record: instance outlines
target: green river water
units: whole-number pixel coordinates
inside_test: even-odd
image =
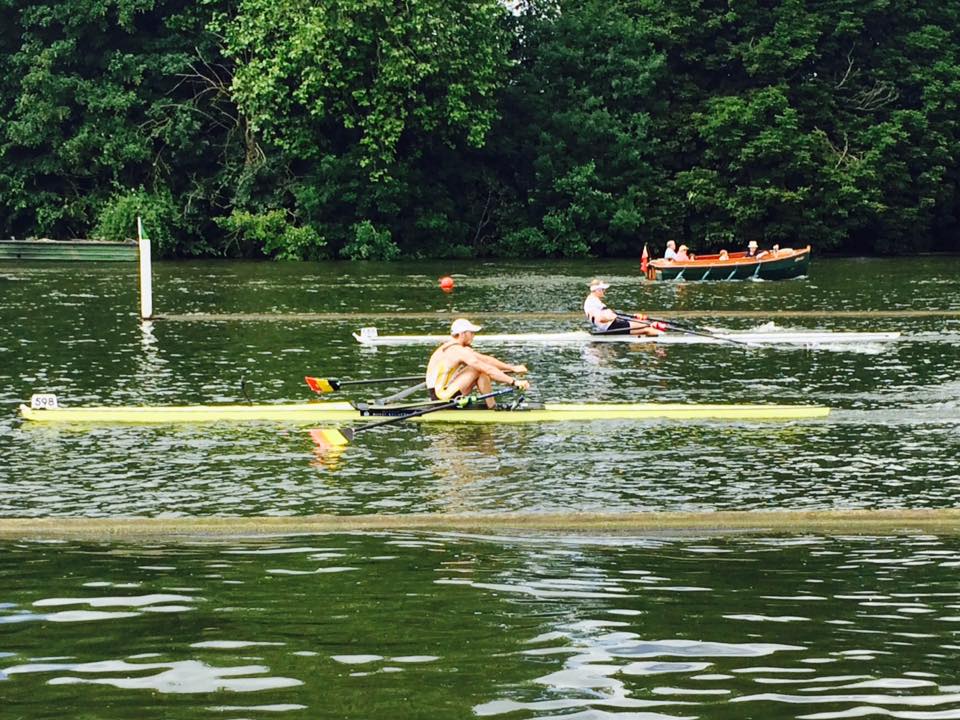
[[[119,264],[0,264],[0,519],[479,513],[887,509],[956,507],[960,486],[960,258],[866,260],[814,258],[810,277],[793,281],[676,285],[643,283],[634,262],[346,264],[156,263],[155,312],[172,317],[140,325],[136,266]],[[169,538],[150,541],[0,539],[0,719],[39,718],[562,718],[569,720],[708,718],[960,718],[960,535],[669,534],[595,535],[567,532],[502,535],[397,531],[252,538]],[[15,407],[36,392],[55,392],[64,406],[244,402],[241,379],[254,402],[307,401],[306,374],[351,378],[415,374],[431,347],[360,348],[349,333],[369,324],[385,333],[444,332],[451,314],[481,314],[488,332],[577,330],[576,319],[515,313],[575,313],[593,275],[613,283],[606,300],[616,308],[704,313],[698,321],[714,327],[902,331],[896,344],[804,349],[685,346],[503,347],[489,351],[530,367],[534,398],[545,400],[819,403],[834,409],[826,420],[774,424],[597,422],[584,425],[396,426],[367,433],[338,456],[319,454],[303,427],[269,423],[134,427],[31,426],[18,419]],[[874,311],[877,315],[776,316],[776,311]],[[767,317],[710,317],[723,310],[767,312]],[[436,279],[449,273],[457,280],[453,294],[440,293]]]

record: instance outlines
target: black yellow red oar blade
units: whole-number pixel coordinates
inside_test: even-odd
[[[335,380],[331,380],[324,378],[318,378],[309,376],[305,376],[305,380],[310,389],[320,394],[333,392],[339,389],[339,383]]]
[[[333,428],[314,428],[309,430],[310,435],[313,440],[319,447],[326,448],[332,448],[345,446],[353,439],[354,433],[350,428],[339,429]]]
[[[343,386],[354,385],[364,385],[422,380],[423,375],[415,375],[411,376],[405,376],[382,378],[369,378],[353,380],[341,380],[330,378],[319,378],[307,376],[305,380],[309,387],[316,392],[321,393],[327,393],[340,390]]]

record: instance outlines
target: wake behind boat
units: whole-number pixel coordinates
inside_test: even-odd
[[[323,402],[287,404],[233,405],[60,407],[56,401],[47,401],[36,407],[20,404],[20,414],[24,420],[40,423],[109,424],[148,424],[273,421],[308,425],[320,422],[347,423],[380,417],[404,418],[419,408],[429,408],[431,404],[382,406],[371,406],[346,402]],[[827,417],[830,411],[829,407],[806,405],[648,403],[543,403],[493,409],[444,409],[409,418],[418,422],[501,424],[619,420],[743,421],[787,421]]]
[[[858,345],[898,341],[902,334],[898,332],[864,332],[788,331],[751,332],[715,331],[708,334],[690,334],[675,332],[668,332],[655,336],[593,333],[585,331],[553,333],[482,334],[476,337],[475,342],[479,344],[520,344],[581,345],[591,343],[635,343],[666,345],[717,344],[742,343],[748,345],[813,347],[839,345]],[[449,339],[448,335],[435,334],[423,335],[379,335],[376,327],[368,327],[352,334],[358,343],[368,346],[416,345],[439,344]]]

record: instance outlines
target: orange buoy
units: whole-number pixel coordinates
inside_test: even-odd
[[[454,286],[454,281],[450,276],[445,276],[439,279],[439,285],[442,290],[446,292],[452,291]]]

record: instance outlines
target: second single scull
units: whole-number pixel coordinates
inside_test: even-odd
[[[718,331],[712,333],[713,337],[706,334],[689,334],[677,332],[667,332],[658,336],[638,336],[623,334],[604,334],[581,331],[552,333],[477,334],[474,339],[476,345],[511,344],[580,345],[595,343],[624,343],[670,345],[707,344],[727,344],[731,341],[748,345],[811,347],[841,345],[859,345],[897,341],[902,335],[898,332],[850,332],[804,331],[742,332]],[[436,334],[380,335],[375,328],[364,328],[352,335],[361,345],[372,346],[417,345],[439,344],[449,339],[448,335]]]

